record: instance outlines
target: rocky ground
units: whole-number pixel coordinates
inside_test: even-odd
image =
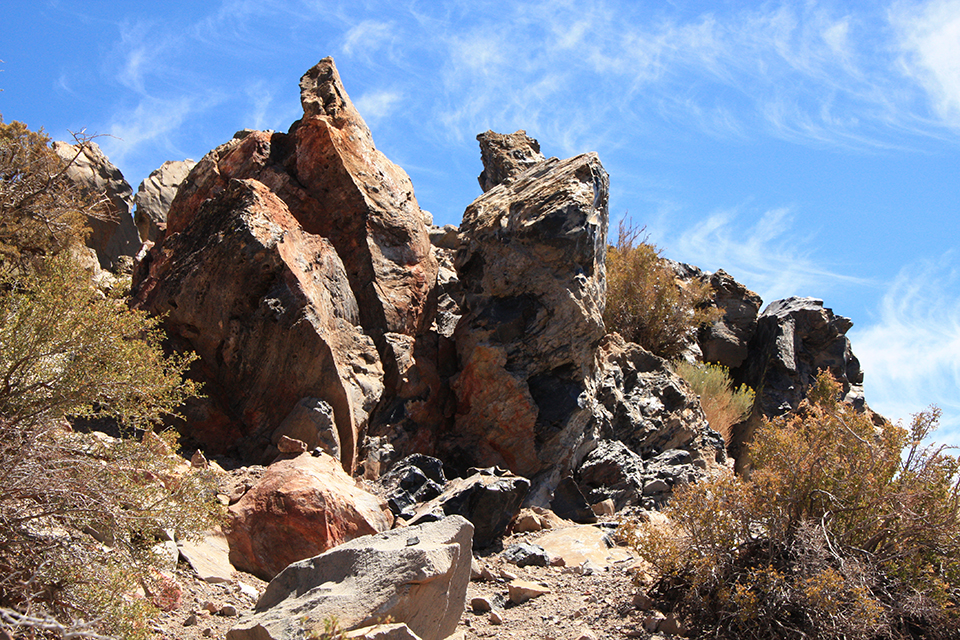
[[[611,548],[602,543],[603,536],[613,542],[613,521],[593,526],[564,523],[564,528],[514,534],[505,538],[494,547],[476,554],[474,569],[482,574],[471,580],[456,637],[460,640],[479,638],[502,638],[560,640],[583,640],[607,638],[663,638],[669,635],[647,630],[670,629],[662,614],[645,610],[637,598],[634,577],[641,569],[640,562],[622,545]],[[233,571],[230,582],[216,583],[203,582],[188,564],[180,562],[175,577],[182,590],[181,604],[177,609],[161,614],[157,621],[158,640],[198,640],[202,638],[223,638],[239,617],[254,610],[255,594],[262,592],[267,583],[247,573]],[[507,559],[509,548],[517,543],[544,544],[553,562],[570,566],[518,566]],[[519,603],[510,600],[518,581],[529,583],[528,588],[544,593]]]

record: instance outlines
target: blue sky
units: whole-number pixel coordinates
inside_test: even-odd
[[[378,147],[412,176],[419,202],[441,224],[458,224],[464,208],[479,194],[477,132],[526,130],[550,157],[596,150],[610,174],[612,223],[628,214],[668,256],[712,271],[722,267],[769,302],[790,295],[815,296],[856,324],[849,334],[864,368],[867,401],[895,420],[937,403],[945,412],[940,439],[960,445],[960,58],[960,0],[873,2],[629,2],[622,0],[504,2],[241,0],[163,3],[38,0],[6,4],[0,22],[0,110],[5,120],[21,120],[62,140],[70,130],[111,136],[97,140],[134,187],[165,160],[199,157],[243,127],[284,130],[301,115],[297,80],[318,59],[333,55],[347,89],[372,129]]]

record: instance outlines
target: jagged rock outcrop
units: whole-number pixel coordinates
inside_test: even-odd
[[[167,214],[181,184],[197,163],[190,159],[181,161],[168,161],[152,172],[140,185],[135,197],[136,208],[134,219],[141,241],[155,243],[165,234]]]
[[[545,505],[560,478],[570,472],[592,414],[587,403],[595,370],[595,348],[605,332],[601,316],[605,298],[605,254],[606,250],[608,177],[595,153],[562,160],[551,158],[486,192],[467,208],[460,229],[460,244],[455,263],[463,290],[465,312],[454,334],[461,367],[452,385],[457,399],[455,427],[441,449],[456,469],[471,466],[501,466],[535,481],[533,504]]]
[[[344,264],[361,313],[361,324],[380,346],[385,332],[416,336],[424,321],[429,295],[435,282],[437,269],[423,215],[417,203],[409,176],[374,147],[372,134],[346,93],[332,59],[327,57],[301,77],[300,88],[304,117],[292,125],[287,134],[264,131],[244,131],[205,156],[186,178],[168,213],[167,237],[188,228],[201,202],[224,188],[231,179],[257,178],[284,201],[305,232],[329,238]]]
[[[796,409],[820,370],[827,368],[841,384],[847,401],[859,408],[863,407],[863,373],[846,334],[853,324],[848,318],[835,315],[832,310],[823,306],[823,300],[812,298],[793,297],[773,302],[763,311],[758,320],[756,333],[750,345],[749,355],[736,376],[756,391],[756,400],[753,413],[748,420],[735,428],[731,451],[740,463],[744,445],[750,440],[763,417],[772,418]]]
[[[136,306],[154,313],[167,313],[174,290],[178,307],[165,323],[181,346],[196,350],[202,359],[195,372],[212,400],[188,416],[189,432],[200,442],[223,450],[242,438],[242,454],[255,455],[300,398],[318,398],[333,406],[345,469],[353,468],[357,435],[387,384],[388,396],[414,404],[441,392],[436,369],[438,345],[429,336],[418,339],[428,325],[437,269],[425,223],[408,176],[374,147],[370,132],[348,97],[331,58],[324,59],[303,76],[300,86],[304,117],[284,133],[245,130],[201,159],[180,186],[168,213],[165,235],[138,266],[133,289]],[[206,258],[204,251],[223,251],[219,241],[234,235],[225,197],[237,180],[257,184],[286,210],[275,236],[262,240],[292,259],[282,277],[275,259],[263,274],[248,270],[256,266],[245,262],[238,270],[227,257]],[[299,293],[281,301],[269,288],[283,282],[283,291],[303,289],[308,282],[325,301],[303,300]],[[224,303],[211,295],[214,271],[229,281]],[[246,236],[274,232],[244,222]],[[306,343],[325,353],[305,352],[300,340],[303,333],[311,334]],[[289,322],[283,329],[268,329],[264,318]],[[219,225],[201,213],[210,208],[221,212]],[[205,250],[196,230],[201,226],[210,236]],[[188,267],[196,262],[206,265],[199,273]],[[303,327],[293,322],[300,316],[310,320]],[[330,326],[318,331],[305,328],[310,324]],[[265,343],[256,332],[268,333]],[[288,372],[274,366],[285,362]]]
[[[138,252],[141,243],[131,215],[132,203],[132,190],[118,168],[109,161],[96,143],[86,142],[81,146],[58,141],[51,146],[63,161],[71,164],[66,171],[66,176],[83,191],[98,199],[102,197],[106,199],[102,215],[87,218],[87,224],[92,230],[86,241],[87,246],[95,250],[102,268],[114,272],[120,264],[122,255],[131,258]]]
[[[149,275],[140,281],[134,293],[134,306],[165,315],[163,325],[175,348],[193,351],[200,357],[191,374],[205,383],[205,398],[192,401],[185,410],[188,434],[209,452],[222,452],[236,446],[245,457],[266,462],[278,452],[269,449],[271,434],[303,398],[321,398],[333,409],[344,469],[353,470],[358,434],[381,395],[383,374],[375,346],[359,325],[359,311],[340,258],[328,239],[306,232],[274,192],[255,180],[235,180],[201,205],[189,227],[169,236],[149,256]]]
[[[357,537],[389,530],[393,523],[393,517],[383,500],[357,487],[352,478],[346,474],[336,460],[324,454],[316,456],[302,454],[292,459],[282,460],[267,467],[265,475],[235,504],[230,506],[227,538],[230,548],[230,561],[237,568],[251,573],[269,581],[290,564],[319,554]]]
[[[512,134],[501,134],[489,130],[477,136],[481,150],[481,156],[484,168],[478,178],[481,188],[485,192],[511,179],[524,171],[546,159],[541,152],[538,141],[527,136],[525,131],[520,130]]]
[[[611,334],[605,337],[599,348],[600,367],[595,430],[598,438],[621,441],[632,451],[645,459],[650,459],[667,450],[680,449],[688,451],[708,465],[725,460],[721,435],[709,428],[698,398],[683,380],[673,372],[668,362],[633,343],[628,343],[618,334]]]
[[[227,633],[227,640],[284,640],[303,637],[304,631],[316,628],[322,630],[324,619],[335,618],[343,629],[349,630],[388,620],[405,624],[422,640],[441,640],[452,635],[463,612],[470,575],[473,525],[458,515],[440,520],[355,539],[318,556],[292,564],[272,580],[257,603],[255,612]]]
[[[730,369],[738,368],[748,358],[750,342],[756,332],[757,321],[762,301],[760,296],[745,287],[721,269],[709,276],[709,282],[713,290],[713,304],[724,312],[723,316],[717,321],[701,329],[698,336],[698,342],[705,362],[719,364]]]

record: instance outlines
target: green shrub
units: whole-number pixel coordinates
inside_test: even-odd
[[[154,546],[168,532],[181,539],[197,535],[220,520],[222,508],[216,500],[212,475],[188,468],[174,452],[174,436],[153,434],[154,423],[196,390],[181,377],[191,358],[163,356],[157,322],[96,291],[67,249],[77,244],[81,230],[68,203],[90,206],[66,189],[45,159],[46,137],[6,124],[0,133],[0,629],[18,637],[112,637],[130,639],[153,637],[148,619],[170,594]],[[145,428],[141,440],[73,432],[67,418],[117,419],[124,428]],[[135,596],[139,587],[146,590],[151,600]]]
[[[889,425],[879,430],[869,418],[837,400],[840,388],[829,374],[821,373],[808,401],[795,414],[764,423],[749,450],[754,467],[748,480],[727,475],[679,489],[667,510],[670,526],[636,525],[627,538],[659,575],[649,593],[661,606],[679,614],[704,635],[722,638],[957,638],[960,630],[955,601],[960,585],[960,462],[940,447],[921,444],[936,427],[939,412],[935,409],[916,415],[910,429]]]
[[[49,138],[42,132],[31,131],[21,122],[4,123],[0,117],[0,265],[7,267],[16,266],[37,256],[56,254],[81,239],[85,232],[86,215],[102,216],[102,203],[92,201],[73,186],[65,177],[66,167],[49,145]]]
[[[656,246],[640,240],[641,232],[621,220],[616,244],[608,247],[606,259],[607,277],[607,299],[603,318],[608,331],[620,333],[626,340],[639,344],[656,355],[670,359],[680,355],[693,331],[700,326],[717,320],[723,312],[708,305],[713,295],[709,284],[695,280],[680,283],[673,271],[660,256]]]
[[[676,373],[685,380],[700,397],[700,403],[711,428],[721,434],[726,442],[730,443],[731,427],[745,419],[752,410],[755,392],[744,384],[737,389],[733,389],[732,382],[727,368],[716,364],[691,363],[686,361],[677,361],[674,366]]]

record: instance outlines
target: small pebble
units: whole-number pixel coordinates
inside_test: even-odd
[[[183,626],[194,626],[198,624],[198,618],[195,613],[191,613],[186,619],[183,624]]]
[[[238,611],[235,605],[231,604],[226,604],[220,608],[219,613],[221,616],[228,617],[235,617],[238,615]]]
[[[485,597],[476,597],[471,600],[471,608],[476,613],[482,613],[492,611],[493,606],[489,598]]]
[[[492,610],[489,614],[489,620],[491,624],[496,625],[500,625],[504,624],[504,619],[501,613],[496,610]]]

